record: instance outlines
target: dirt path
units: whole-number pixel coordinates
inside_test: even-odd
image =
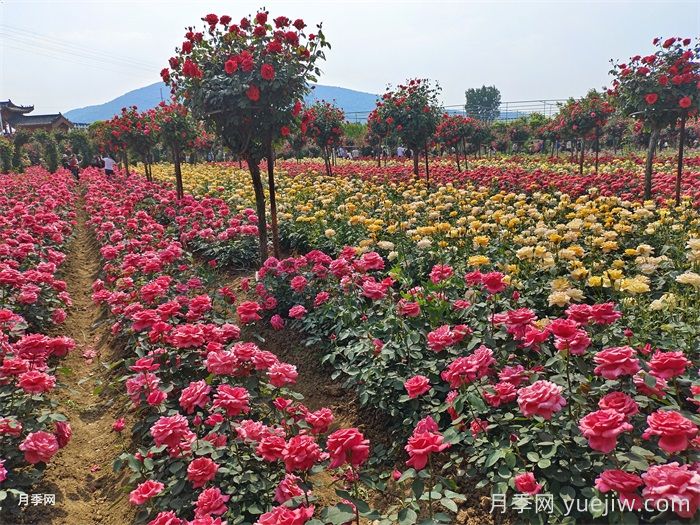
[[[111,467],[112,461],[122,451],[119,436],[110,431],[114,420],[114,399],[110,393],[108,371],[104,364],[115,360],[103,327],[96,327],[101,312],[91,299],[91,287],[99,268],[98,251],[93,245],[85,222],[86,218],[82,199],[78,203],[78,220],[74,238],[71,242],[63,271],[63,275],[73,302],[60,333],[74,339],[78,345],[60,364],[65,373],[59,374],[62,386],[57,396],[61,411],[68,417],[73,433],[70,443],[55,456],[49,464],[44,479],[35,492],[56,494],[56,505],[30,508],[25,520],[33,525],[126,525],[132,521],[133,512],[128,503],[127,497]]]

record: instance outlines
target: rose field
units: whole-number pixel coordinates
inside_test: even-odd
[[[189,29],[160,75],[173,97],[151,108],[127,107],[110,119],[62,132],[3,128],[0,154],[0,525],[432,525],[700,523],[700,40],[655,38],[650,54],[613,65],[611,88],[559,103],[555,115],[521,115],[509,121],[465,107],[464,114],[441,105],[437,82],[414,78],[386,91],[363,122],[350,123],[335,102],[303,102],[330,47],[319,26],[260,10],[236,22],[229,16],[207,15]]]

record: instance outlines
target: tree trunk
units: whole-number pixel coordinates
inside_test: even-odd
[[[600,135],[600,131],[598,127],[596,127],[595,140],[595,172],[596,176],[598,174],[599,162],[599,151]]]
[[[125,148],[124,153],[125,171],[125,175],[128,176],[129,176],[129,167],[128,154]]]
[[[644,199],[649,201],[652,197],[652,177],[653,159],[656,147],[658,142],[660,131],[657,127],[654,127],[650,135],[645,166],[645,176]]]
[[[676,205],[679,206],[681,199],[681,182],[683,167],[684,144],[685,140],[685,127],[687,114],[684,111],[681,116],[679,135],[679,144],[678,155],[677,172],[675,184],[675,189]]]
[[[429,159],[428,144],[426,143],[424,148],[425,158],[426,179],[426,183],[429,187]]]
[[[416,152],[415,148],[411,148],[412,154],[413,165],[413,169],[414,175],[418,176],[419,174],[419,153]]]
[[[457,147],[455,147],[455,151],[457,170],[459,172],[461,172],[460,159],[459,155],[459,151]]]
[[[268,257],[266,212],[265,199],[259,165],[252,157],[248,155],[246,161],[250,172],[255,195],[257,216],[258,216],[258,230],[259,246],[260,264],[261,266]]]
[[[268,185],[270,204],[271,222],[271,226],[273,242],[273,256],[280,259],[280,247],[276,203],[276,193],[274,175],[274,152],[271,139],[268,143],[267,165],[268,171]]]
[[[382,151],[380,146],[378,154],[377,159],[378,162],[377,167],[381,168],[381,163]]]
[[[579,163],[579,174],[582,175],[583,173],[584,156],[585,152],[585,142],[582,138],[581,141],[581,147]]]
[[[175,174],[177,199],[179,200],[184,197],[184,191],[181,170],[181,165],[180,152],[178,147],[173,146],[173,158]]]

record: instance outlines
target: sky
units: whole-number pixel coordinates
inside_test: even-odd
[[[440,83],[444,105],[464,104],[464,89],[485,85],[497,85],[504,101],[555,99],[583,96],[590,88],[601,88],[609,83],[610,59],[622,59],[652,51],[651,40],[657,36],[700,36],[700,1],[523,1],[331,1],[286,1],[128,0],[0,0],[0,100],[11,98],[16,104],[35,105],[35,113],[57,112],[105,102],[128,91],[159,81],[159,73],[183,38],[186,25],[204,26],[200,19],[208,13],[227,14],[236,19],[266,6],[272,18],[280,15],[304,19],[309,25],[323,22],[323,30],[333,48],[327,52],[319,83],[378,93],[411,77],[432,78]]]

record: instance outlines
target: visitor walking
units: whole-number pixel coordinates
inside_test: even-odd
[[[117,162],[108,155],[107,155],[102,158],[104,168],[104,172],[107,177],[110,177],[114,175],[114,167]]]
[[[79,161],[76,155],[72,154],[69,160],[69,169],[71,172],[76,181],[79,180]]]

